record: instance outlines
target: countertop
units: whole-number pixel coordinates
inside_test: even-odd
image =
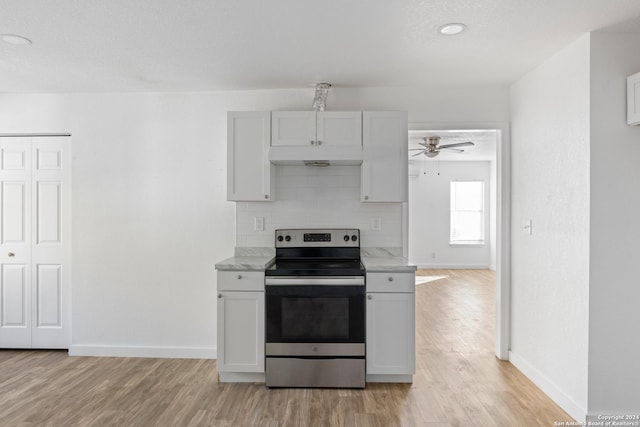
[[[275,259],[273,249],[266,248],[236,248],[235,255],[217,263],[214,267],[218,270],[249,271],[262,271],[271,266]],[[363,248],[361,255],[361,259],[365,268],[369,272],[383,272],[387,271],[412,272],[416,271],[416,266],[409,264],[407,259],[401,256],[401,252],[400,248]]]
[[[215,264],[216,270],[250,271],[263,271],[270,266],[271,266],[274,261],[274,256],[235,256],[226,259]]]
[[[391,271],[404,272],[416,272],[417,266],[409,264],[407,259],[403,257],[393,256],[376,257],[362,256],[361,259],[364,266],[367,272],[387,272]]]

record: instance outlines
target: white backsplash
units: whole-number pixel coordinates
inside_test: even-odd
[[[361,232],[361,247],[402,247],[402,203],[360,203],[360,166],[333,166],[325,167],[283,166],[276,166],[275,202],[236,202],[236,246],[263,247],[274,247],[274,230],[281,228],[358,228]],[[254,231],[255,218],[264,218],[264,231]],[[373,218],[380,219],[380,231],[372,229]]]

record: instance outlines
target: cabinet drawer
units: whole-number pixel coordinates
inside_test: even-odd
[[[390,272],[388,273],[367,273],[366,288],[367,292],[375,292],[400,293],[415,292],[415,273],[408,273]]]
[[[218,271],[217,275],[218,289],[220,291],[264,291],[264,272],[260,271]]]

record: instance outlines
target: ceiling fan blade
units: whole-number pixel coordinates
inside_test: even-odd
[[[411,156],[411,157],[415,157],[423,154],[426,152],[424,150],[420,150],[422,151]]]
[[[459,152],[460,153],[464,152],[464,150],[455,148],[441,147],[440,146],[439,150],[443,149],[451,151]]]
[[[425,149],[423,148],[419,148],[421,149],[410,149],[407,151],[419,151],[417,150],[421,151],[425,151]]]
[[[476,145],[472,142],[468,141],[467,142],[457,143],[441,145],[439,147],[440,149],[444,148],[455,147],[469,146],[473,146]]]

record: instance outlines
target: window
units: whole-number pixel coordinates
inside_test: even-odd
[[[450,186],[450,244],[457,245],[475,245],[484,244],[484,237],[485,233],[484,226],[484,181],[451,181]]]

